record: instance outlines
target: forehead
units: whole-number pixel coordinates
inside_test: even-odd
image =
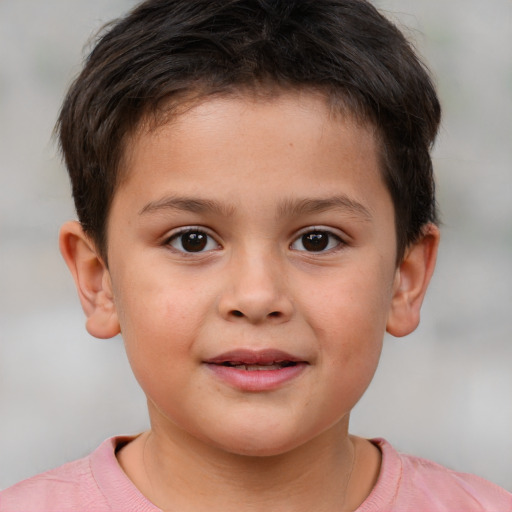
[[[379,188],[384,187],[379,164],[378,138],[373,127],[333,109],[324,95],[301,91],[295,91],[271,95],[243,94],[206,97],[183,106],[163,124],[147,118],[127,145],[124,169],[125,177],[118,190],[131,183],[140,196],[156,180],[169,183],[169,192],[177,186],[206,197],[221,191],[234,202],[238,196],[238,187],[242,181],[249,186],[267,183],[269,189],[295,192],[307,197],[312,183],[318,186],[318,194],[328,195],[329,187],[339,183],[343,172],[351,171],[346,186],[354,185],[352,193],[356,195],[364,189],[371,190],[370,181]],[[280,202],[286,201],[286,194],[281,194]]]
[[[202,137],[212,135],[212,129],[218,137],[225,133],[233,142],[251,138],[251,146],[269,145],[265,137],[278,127],[282,127],[283,139],[289,137],[288,143],[292,148],[295,142],[302,140],[316,142],[321,138],[326,145],[354,135],[362,151],[371,153],[380,161],[381,138],[375,125],[358,113],[350,111],[342,99],[330,96],[322,91],[307,88],[286,90],[275,88],[243,89],[215,94],[189,94],[173,101],[144,117],[126,142],[122,170],[126,172],[136,167],[135,163],[159,145],[161,150],[163,139],[170,152],[183,136],[191,142]],[[236,125],[235,133],[227,133],[230,129]],[[305,149],[311,148],[312,144],[307,144]],[[274,142],[283,143],[280,138]],[[261,136],[254,139],[255,133]]]
[[[324,90],[319,87],[299,86],[291,88],[284,88],[272,83],[266,84],[241,86],[209,92],[206,88],[193,89],[183,93],[178,93],[163,103],[149,106],[149,110],[143,112],[140,120],[129,129],[123,153],[126,159],[132,156],[132,150],[141,139],[148,139],[160,133],[192,129],[193,122],[203,123],[212,118],[231,114],[236,110],[240,111],[239,119],[245,113],[258,110],[267,114],[272,112],[285,111],[298,117],[307,117],[309,122],[316,120],[322,123],[336,121],[354,127],[372,138],[379,153],[382,139],[378,128],[369,115],[347,98],[343,92]]]

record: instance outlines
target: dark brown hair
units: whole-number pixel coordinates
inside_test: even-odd
[[[366,0],[148,0],[137,7],[125,17],[110,24],[86,60],[84,69],[72,85],[63,104],[57,126],[61,147],[71,180],[76,209],[83,227],[106,259],[107,236],[106,228],[110,205],[121,176],[124,144],[145,116],[158,115],[164,105],[175,105],[187,98],[230,93],[246,89],[267,91],[306,88],[324,93],[331,106],[338,108],[375,127],[380,144],[383,175],[395,207],[399,260],[407,246],[418,238],[424,225],[437,219],[430,151],[440,122],[440,105],[428,73],[401,32]]]

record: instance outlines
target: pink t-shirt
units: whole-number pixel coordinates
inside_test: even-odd
[[[156,512],[160,510],[142,495],[123,472],[115,456],[116,446],[132,439],[127,437],[116,437],[107,440],[89,456],[21,482],[0,493],[0,512],[68,512],[72,511],[117,512]],[[398,453],[383,439],[375,439],[374,443],[379,447],[383,455],[380,475],[375,488],[356,512],[512,512],[512,494],[487,481],[473,475],[458,473],[423,459]]]

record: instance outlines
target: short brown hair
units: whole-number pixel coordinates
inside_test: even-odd
[[[119,20],[109,25],[86,60],[84,68],[69,90],[62,107],[57,125],[61,147],[71,180],[76,210],[83,227],[106,260],[107,244],[106,226],[110,206],[119,181],[125,140],[136,130],[144,116],[157,114],[162,105],[177,102],[191,94],[204,97],[216,93],[224,94],[246,88],[277,87],[281,89],[309,88],[323,92],[332,105],[338,105],[362,121],[375,125],[380,143],[383,174],[394,204],[399,260],[407,246],[418,238],[425,224],[438,221],[430,151],[440,123],[440,105],[429,74],[399,29],[365,0],[147,0]]]

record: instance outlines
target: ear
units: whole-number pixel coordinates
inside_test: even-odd
[[[386,328],[387,332],[394,336],[401,337],[411,333],[417,328],[420,320],[420,309],[429,283],[434,270],[440,237],[439,229],[434,224],[427,224],[420,239],[409,247],[401,263],[396,271],[392,301]]]
[[[109,271],[99,254],[93,242],[84,232],[80,224],[74,220],[64,224],[60,230],[59,243],[61,253],[73,277],[83,309],[87,317],[86,328],[91,335],[103,339],[112,337],[118,334],[120,330],[112,289],[112,285]]]

